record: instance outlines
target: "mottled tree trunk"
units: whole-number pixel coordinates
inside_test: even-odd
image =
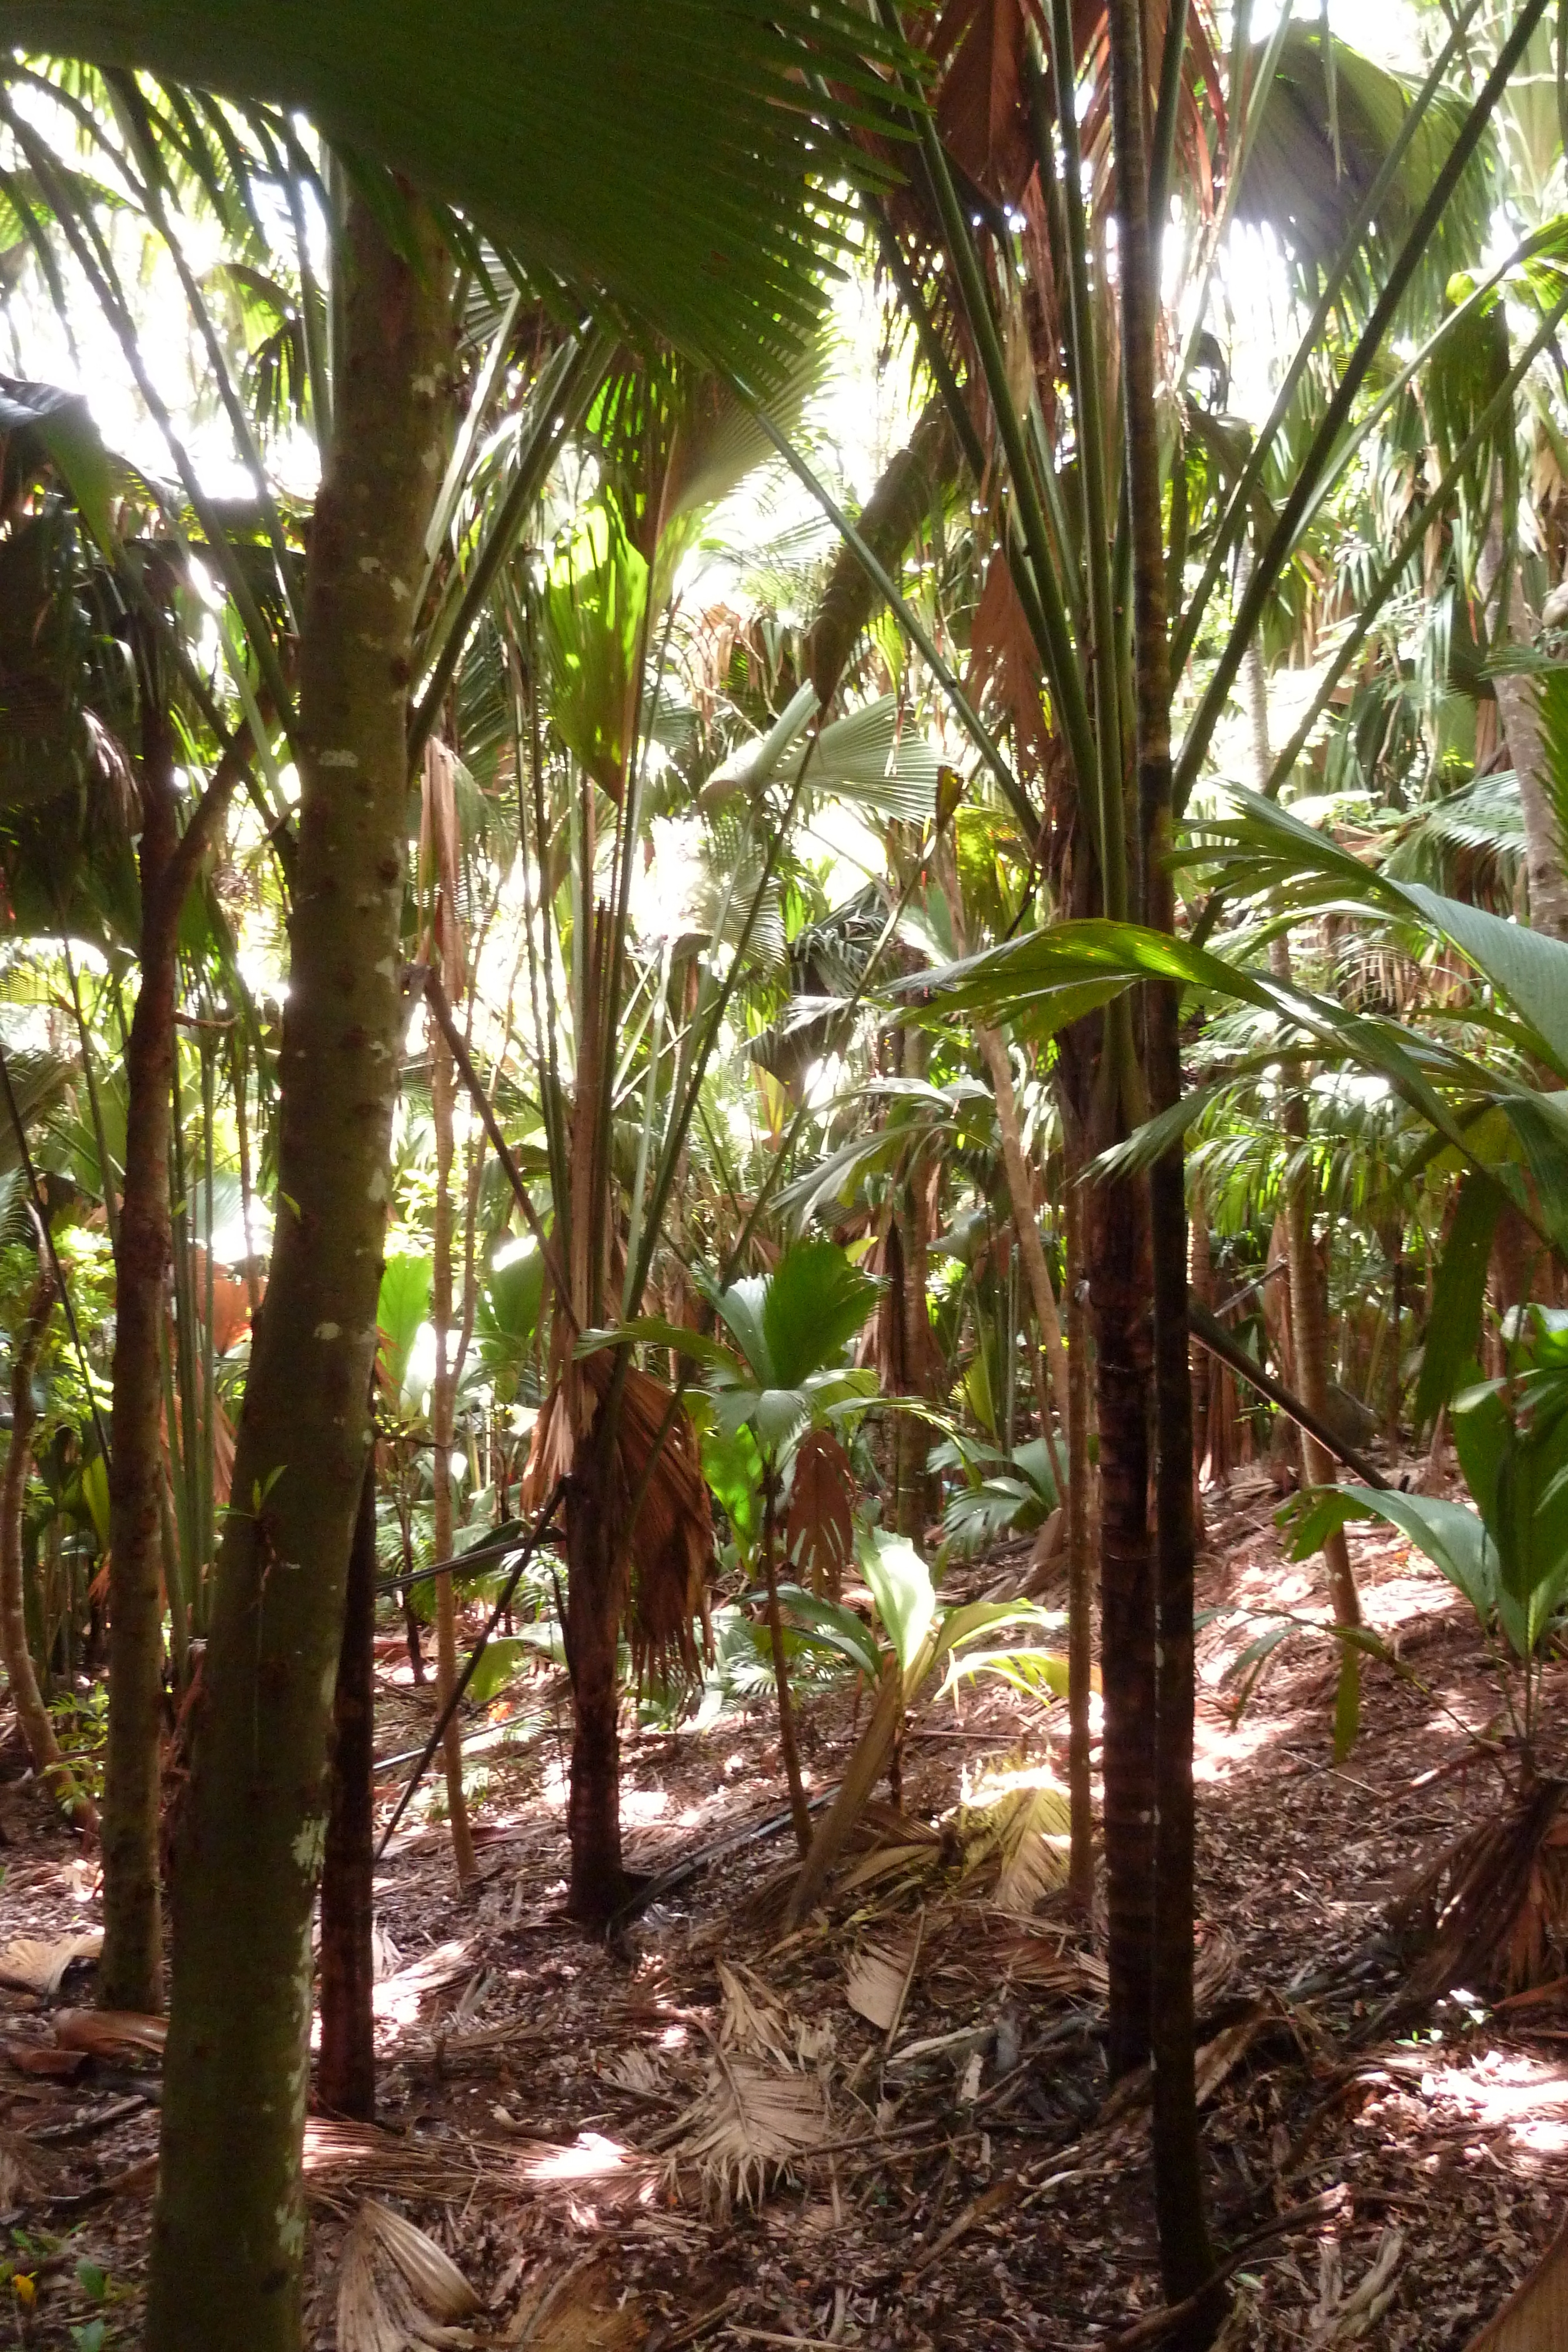
[[[1150,1457],[1149,1416],[1154,1372],[1146,1187],[1136,1178],[1092,1184],[1087,1197],[1089,1286],[1094,1340],[1099,1463],[1102,1674],[1103,1706],[1103,1774],[1108,1916],[1109,2012],[1108,2064],[1113,2080],[1147,2061],[1153,1998],[1155,1825],[1156,1803],[1155,1565],[1149,1522]]]
[[[785,1771],[791,1817],[799,1852],[803,1859],[811,1843],[811,1823],[800,1771],[779,1593],[776,1552],[777,1472],[769,1465],[764,1470],[764,1518],[762,1540],[768,1621],[774,1671],[779,1727],[781,1759]]]
[[[23,1569],[23,1528],[26,1486],[32,1461],[32,1433],[36,1420],[32,1382],[57,1294],[56,1277],[46,1250],[24,1320],[12,1336],[11,1430],[0,1490],[0,1662],[4,1663],[17,1718],[34,1769],[61,1808],[82,1829],[91,1831],[98,1827],[95,1810],[61,1755],[52,1722],[41,1695],[26,1635]]]
[[[319,2097],[329,2112],[371,2122],[375,2110],[373,1878],[374,1615],[377,1559],[375,1454],[373,1444],[367,1465],[350,1557],[343,1627],[332,1713],[329,1804],[322,1874],[319,1997],[321,2029],[318,2072]]]
[[[299,656],[299,835],[282,1049],[277,1239],[240,1424],[173,1887],[173,1979],[146,2336],[149,2352],[298,2352],[305,2220],[301,2169],[311,2007],[310,1922],[326,1834],[326,1763],[352,1532],[362,1496],[393,1108],[405,1018],[399,984],[407,821],[411,595],[439,472],[451,352],[446,268],[428,215],[409,205],[405,253],[393,253],[370,205],[350,192],[340,257],[343,327],[329,448],[311,531]]]
[[[110,1701],[103,1808],[104,1943],[99,1973],[100,1999],[114,2010],[156,2011],[162,2007],[163,1969],[159,1868],[160,1748],[162,1688],[162,1453],[161,1350],[171,1253],[170,1159],[179,910],[171,884],[178,842],[172,736],[151,653],[143,678],[140,865],[141,916],[138,994],[126,1049],[127,1119],[123,1180],[116,1252],[116,1307],[110,1464]]]

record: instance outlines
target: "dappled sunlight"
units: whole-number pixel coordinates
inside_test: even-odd
[[[1480,2135],[1532,2158],[1568,2156],[1568,2068],[1509,2051],[1491,2050],[1469,2062],[1458,2057],[1450,2061],[1435,2054],[1419,2077],[1420,2095],[1435,2111],[1432,2121],[1440,2125],[1471,2122]]]

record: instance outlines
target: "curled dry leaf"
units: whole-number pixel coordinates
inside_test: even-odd
[[[104,1939],[100,1929],[52,1937],[17,1937],[0,1946],[0,1982],[51,1999],[58,1990],[68,1968],[78,1960],[97,1959]]]
[[[797,1449],[786,1526],[786,1550],[800,1578],[818,1594],[841,1595],[844,1570],[853,1558],[855,1533],[853,1471],[840,1439],[829,1429],[809,1431]]]
[[[369,2199],[361,2207],[345,2242],[338,2303],[339,2352],[416,2352],[417,2347],[465,2347],[476,2342],[472,2331],[456,2324],[476,2311],[480,2299],[448,2255],[425,2233],[384,2205]]]
[[[140,2053],[162,2058],[168,2028],[164,2020],[133,2012],[68,2008],[57,2012],[54,2020],[55,2040],[61,2048],[103,2058],[120,2057]]]

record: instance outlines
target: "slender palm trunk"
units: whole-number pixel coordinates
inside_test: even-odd
[[[1184,1152],[1178,1141],[1150,1170],[1157,1518],[1157,1760],[1152,2015],[1154,2176],[1163,2280],[1169,2300],[1193,2295],[1212,2273],[1197,2112],[1193,1980],[1195,1833],[1193,1773],[1195,1531]],[[1174,827],[1162,490],[1156,408],[1157,236],[1150,216],[1145,120],[1147,91],[1141,0],[1111,0],[1109,20],[1122,303],[1129,508],[1132,524],[1137,770],[1144,915],[1153,928],[1174,929],[1174,898],[1169,866]],[[1148,1101],[1155,1115],[1174,1106],[1183,1091],[1176,992],[1159,984],[1145,991]],[[1205,2295],[1180,2336],[1186,2346],[1207,2345],[1220,2318],[1224,2300]]]
[[[776,1552],[777,1475],[770,1464],[764,1470],[763,1567],[767,1595],[767,1615],[772,1654],[778,1706],[781,1755],[786,1775],[791,1816],[799,1852],[803,1859],[811,1843],[811,1824],[800,1771],[779,1593]]]
[[[453,1359],[453,1235],[452,1185],[455,1073],[451,1048],[438,1030],[434,1037],[432,1090],[436,1150],[436,1179],[434,1216],[432,1312],[436,1354],[431,1404],[434,1547],[437,1560],[453,1558],[454,1519],[451,1467],[457,1370]],[[464,1790],[461,1726],[454,1712],[444,1737],[444,1774],[454,1863],[460,1885],[467,1886],[476,1874],[476,1860]],[[458,1675],[455,1605],[452,1578],[444,1572],[436,1580],[437,1696],[440,1710],[449,1706]]]
[[[928,1157],[921,1155],[910,1170],[897,1213],[903,1280],[900,1297],[903,1388],[909,1394],[925,1394],[931,1380],[932,1337],[927,1299],[934,1192],[940,1171]],[[918,1545],[923,1541],[929,1514],[928,1473],[929,1431],[923,1417],[903,1412],[894,1422],[896,1470],[895,1520],[898,1532]],[[924,1076],[925,1055],[923,1034],[907,1030],[901,1039],[904,1075]]]
[[[579,1443],[578,1459],[566,1496],[567,1602],[566,1647],[572,1686],[574,1720],[568,1809],[570,1866],[568,1906],[571,1916],[588,1926],[604,1926],[626,1895],[619,1807],[619,1629],[624,1584],[619,1571],[615,1496],[616,1466],[610,1412],[601,1406],[591,1432]]]
[[[1066,1425],[1069,1460],[1067,1494],[1069,1661],[1070,1894],[1083,1912],[1092,1906],[1094,1886],[1091,1734],[1092,1654],[1092,1528],[1090,1501],[1090,1366],[1088,1359],[1088,1317],[1084,1297],[1083,1197],[1071,1153],[1064,1195],[1065,1261],[1064,1296],[1067,1308],[1069,1392]]]
[[[446,272],[429,217],[410,205],[404,254],[393,251],[369,205],[350,193],[341,251],[343,329],[329,449],[311,535],[299,660],[300,810],[289,984],[282,1045],[277,1235],[237,1437],[188,1794],[173,1869],[173,1981],[146,2339],[149,2352],[298,2352],[305,2221],[301,2174],[311,2002],[310,1919],[326,1834],[326,1762],[351,1538],[363,1491],[392,1114],[404,1020],[399,981],[407,817],[411,598],[438,473],[450,352]]]
[[[23,1526],[26,1486],[32,1461],[32,1433],[37,1418],[33,1400],[33,1378],[58,1293],[53,1268],[46,1252],[23,1323],[14,1335],[11,1387],[12,1426],[4,1471],[0,1478],[0,1650],[18,1721],[34,1769],[68,1816],[86,1831],[99,1826],[92,1802],[78,1786],[56,1738],[53,1724],[41,1695],[26,1636],[23,1565]]]
[[[127,1129],[117,1247],[110,1483],[110,1704],[103,1811],[104,1942],[99,1978],[100,1998],[110,2008],[152,2012],[162,2006],[163,1969],[158,1848],[163,1652],[163,1463],[161,1353],[172,1245],[170,1200],[171,1097],[174,1063],[179,907],[171,885],[178,837],[172,734],[149,655],[145,677],[140,772],[142,830],[140,845],[141,913],[139,989],[126,1050]]]
[[[375,1454],[373,1444],[367,1463],[350,1558],[342,1636],[332,1710],[330,1794],[322,1874],[319,1998],[321,2028],[317,2091],[328,2111],[371,2122],[375,2109],[373,1884],[374,1614],[377,1558]]]
[[[1070,1410],[1068,1363],[1062,1342],[1060,1318],[1035,1215],[1032,1186],[1022,1146],[1020,1126],[1006,1045],[998,1032],[982,1024],[976,1027],[976,1038],[991,1077],[1005,1171],[1019,1249],[1040,1332],[1040,1349],[1058,1419],[1065,1430]],[[1042,1394],[1040,1405],[1043,1435],[1051,1438],[1046,1403]]]

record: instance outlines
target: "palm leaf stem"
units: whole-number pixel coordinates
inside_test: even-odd
[[[1094,770],[1097,846],[1105,912],[1112,919],[1124,919],[1129,909],[1122,784],[1121,702],[1106,478],[1106,448],[1089,278],[1080,134],[1076,113],[1071,0],[1052,0],[1051,21],[1051,57],[1062,164],[1061,185],[1069,267],[1069,351],[1082,496],[1082,543],[1088,577],[1096,726]],[[1042,184],[1051,173],[1052,159],[1044,113],[1040,75],[1035,75],[1037,152]]]
[[[1019,420],[1009,387],[1006,361],[980,269],[965,222],[936,125],[923,108],[913,118],[936,200],[965,312],[979,357],[1011,484],[1013,510],[1032,570],[1046,640],[1037,645],[1078,775],[1087,780],[1096,773],[1093,735],[1082,679],[1071,640],[1065,601]],[[884,23],[892,17],[891,0],[877,0]]]
[[[1242,595],[1228,640],[1186,736],[1175,782],[1175,804],[1178,814],[1191,789],[1268,599],[1294,547],[1322,472],[1432,236],[1546,6],[1548,0],[1526,0],[1477,100],[1472,104],[1394,265],[1369,320],[1342,375]]]
[[[106,1130],[95,1067],[95,1060],[82,1002],[79,976],[71,953],[68,936],[62,927],[60,940],[77,1025],[99,1166],[107,1229],[112,1250],[118,1247],[119,1215]]]

